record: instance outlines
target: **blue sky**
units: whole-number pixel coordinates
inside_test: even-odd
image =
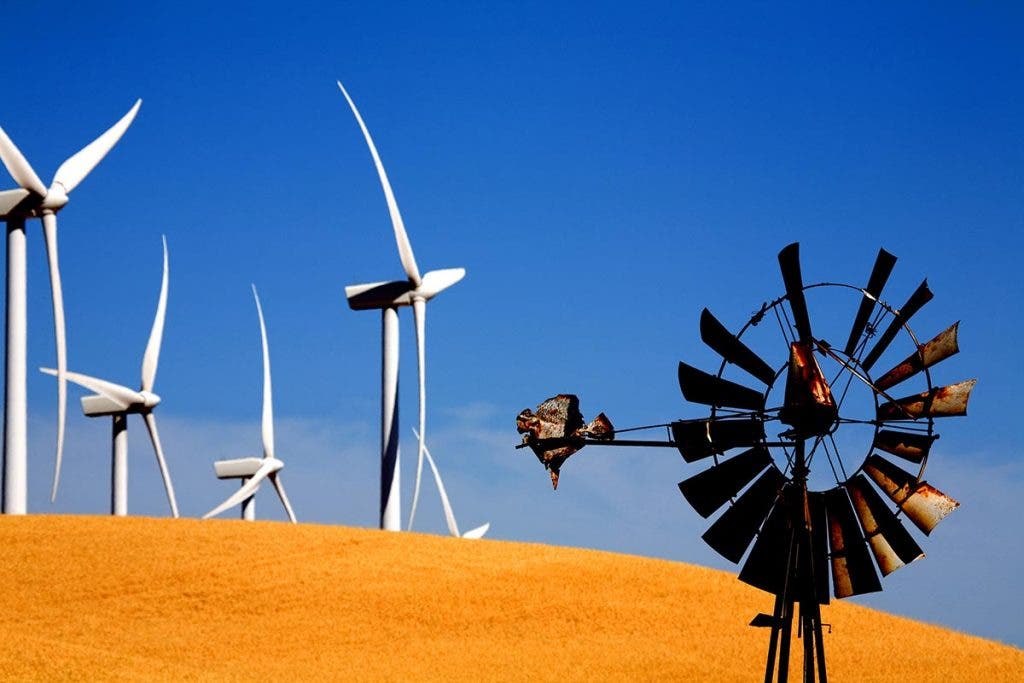
[[[926,478],[964,504],[922,544],[929,557],[885,579],[882,593],[855,601],[1024,646],[1018,595],[1024,552],[1013,520],[1024,488],[1018,413],[1019,359],[1024,148],[1022,10],[1011,4],[868,3],[851,10],[792,4],[558,3],[451,4],[325,3],[321,6],[89,3],[5,5],[4,77],[0,122],[46,182],[60,163],[143,98],[140,115],[118,146],[77,190],[61,216],[60,240],[71,368],[134,385],[159,290],[160,234],[169,238],[171,278],[167,328],[156,389],[163,399],[158,415],[183,514],[200,516],[231,490],[211,474],[214,459],[259,453],[260,368],[258,327],[248,284],[259,286],[270,335],[280,456],[296,513],[306,521],[369,526],[376,524],[379,318],[346,308],[344,285],[402,277],[383,198],[360,132],[334,83],[342,78],[363,113],[390,174],[421,269],[464,266],[468,277],[431,303],[428,329],[429,437],[463,528],[491,521],[491,537],[601,548],[732,568],[698,539],[706,525],[679,496],[675,482],[699,471],[672,451],[586,450],[568,462],[557,494],[532,455],[515,449],[514,415],[558,392],[577,392],[587,418],[603,410],[621,427],[702,415],[681,400],[674,372],[679,359],[710,370],[716,359],[699,341],[698,316],[705,305],[734,330],[764,301],[783,293],[774,255],[790,241],[801,241],[805,279],[863,283],[880,246],[900,257],[886,294],[897,307],[924,276],[937,296],[913,321],[924,339],[961,319],[961,354],[939,367],[942,381],[979,377],[968,417],[942,422]],[[55,396],[52,379],[30,375],[30,511],[102,513],[109,491],[109,424],[82,418],[72,389],[64,481],[56,505],[49,504]],[[53,364],[52,324],[41,230],[33,223],[29,235],[29,367]],[[132,421],[130,511],[163,516],[167,509],[141,423]],[[402,312],[404,505],[410,500],[415,368],[411,315]],[[429,485],[417,526],[441,533],[440,508]],[[280,519],[277,504],[263,493],[257,514]]]

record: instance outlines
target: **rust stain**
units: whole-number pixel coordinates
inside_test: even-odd
[[[973,379],[946,386],[934,388],[930,391],[902,398],[894,402],[887,402],[880,405],[877,410],[877,419],[884,420],[916,419],[922,417],[945,417],[966,415],[968,400],[977,380]]]
[[[920,346],[917,351],[883,375],[874,382],[877,387],[884,390],[902,382],[924,369],[932,366],[959,352],[958,341],[957,337],[959,320],[928,342]]]

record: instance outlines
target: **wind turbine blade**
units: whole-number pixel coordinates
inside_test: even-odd
[[[0,158],[11,176],[19,186],[42,197],[47,194],[47,188],[35,172],[27,160],[6,133],[0,127]]]
[[[121,119],[91,143],[69,158],[59,167],[54,176],[53,182],[61,184],[66,193],[70,193],[92,170],[105,156],[118,141],[133,121],[143,100],[139,99]]]
[[[57,361],[58,415],[58,425],[55,469],[51,495],[51,502],[55,501],[60,475],[65,432],[67,393],[67,360],[65,322],[58,254],[57,237],[57,221],[55,213],[45,213],[42,217],[42,221],[47,251],[51,289]]]
[[[263,479],[267,477],[271,472],[271,468],[268,463],[260,468],[246,483],[230,496],[225,501],[203,516],[203,520],[217,515],[226,510],[239,504],[256,493]]]
[[[263,400],[261,425],[264,454],[264,458],[274,458],[274,436],[271,377],[270,363],[266,329],[261,305],[255,285],[252,286],[259,319],[261,334],[263,365]]]
[[[143,415],[154,449],[169,502],[173,518],[178,518],[179,514],[173,487],[164,456],[159,438],[154,415],[150,412],[145,412]]]
[[[70,371],[65,373],[67,380],[89,390],[102,395],[120,404],[126,408],[131,404],[144,402],[143,396],[133,389],[97,378]],[[51,368],[40,368],[41,372],[55,377],[59,375],[59,371]]]
[[[5,216],[15,207],[22,202],[25,198],[31,194],[28,190],[19,188],[5,191],[0,191],[0,216]]]
[[[411,530],[417,507],[420,489],[425,445],[425,425],[426,403],[425,380],[425,320],[426,302],[422,299],[414,299],[413,308],[416,331],[419,395],[418,430],[418,451],[416,477],[408,529]]]
[[[460,535],[457,523],[440,474],[435,462],[424,444],[423,451],[434,476],[441,500],[449,531],[452,536],[459,537]],[[422,433],[414,429],[413,432],[422,444]]]
[[[406,231],[388,177],[371,136],[356,106],[342,84],[338,81],[338,86],[349,105],[360,127],[368,146],[376,168],[385,196],[394,230],[399,256],[404,269],[409,279],[418,287],[422,281]]]
[[[275,489],[285,509],[290,521],[293,523],[298,523],[288,498],[285,492],[283,485],[278,476],[278,473],[270,473],[269,478]]]
[[[489,522],[482,525],[464,533],[461,538],[468,539],[480,539],[486,534],[490,526]]]
[[[430,271],[424,275],[422,284],[417,290],[424,298],[429,300],[442,291],[461,281],[464,277],[466,272],[464,268],[452,268]]]
[[[152,391],[156,376],[165,321],[168,287],[168,254],[166,238],[162,235],[163,249],[163,268],[162,281],[158,304],[150,336],[145,351],[142,364],[141,381],[141,387],[143,391]]]

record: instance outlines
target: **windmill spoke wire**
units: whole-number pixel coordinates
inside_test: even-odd
[[[844,465],[838,446],[835,441],[833,435],[829,433],[829,441],[831,441],[833,449],[835,453],[835,459],[838,463],[839,469],[843,477],[842,481],[846,481],[849,478]],[[840,483],[838,479],[836,483]]]

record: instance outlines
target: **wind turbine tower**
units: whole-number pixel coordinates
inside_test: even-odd
[[[401,527],[400,508],[398,384],[399,348],[398,307],[411,305],[415,318],[419,377],[419,442],[415,493],[409,522],[410,528],[414,518],[423,466],[424,452],[426,398],[425,393],[425,322],[426,302],[464,277],[465,269],[459,268],[431,271],[421,276],[389,180],[369,131],[352,99],[339,80],[338,86],[349,105],[363,134],[376,168],[389,211],[400,259],[408,280],[370,283],[346,287],[346,297],[352,310],[380,309],[382,313],[381,495],[380,500],[380,529],[398,531]]]

